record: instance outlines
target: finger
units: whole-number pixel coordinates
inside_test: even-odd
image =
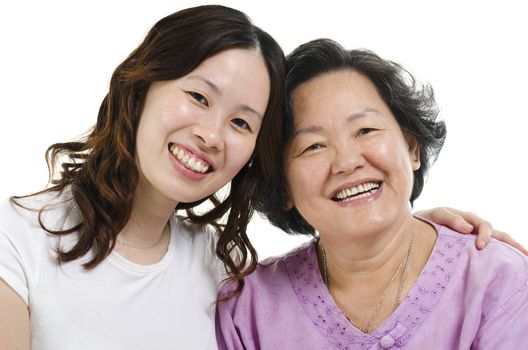
[[[482,249],[490,242],[493,231],[493,228],[491,224],[477,215],[471,212],[458,210],[454,208],[446,207],[446,209],[454,214],[458,215],[468,224],[473,226],[473,230],[462,230],[462,225],[458,231],[465,233],[470,233],[472,232],[478,235],[476,241],[476,245],[478,249]]]
[[[461,216],[466,222],[474,227],[472,232],[478,235],[478,240],[485,243],[489,243],[492,236],[495,231],[494,230],[490,222],[483,219],[479,216],[472,212],[467,211],[463,211],[452,208],[445,208],[450,211]]]
[[[437,208],[432,211],[431,215],[434,221],[440,224],[448,226],[456,231],[464,233],[469,233],[473,232],[474,228],[473,222],[479,223],[479,218],[474,214],[469,212],[465,212],[451,208],[447,207]]]
[[[482,249],[491,241],[492,233],[493,235],[493,230],[492,226],[489,222],[485,221],[481,221],[477,226],[476,224],[476,232],[478,236],[477,235],[476,244],[478,249]]]
[[[526,255],[528,255],[528,250],[515,240],[514,240],[512,236],[505,232],[497,230],[494,230],[492,236],[494,238],[511,246],[517,249],[521,252]]]

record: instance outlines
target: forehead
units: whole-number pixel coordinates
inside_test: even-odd
[[[369,108],[378,110],[383,113],[390,113],[389,109],[381,98],[374,85],[366,76],[353,70],[342,70],[322,74],[306,82],[299,85],[292,93],[292,104],[295,124],[299,124],[306,120],[311,120],[325,116],[341,116],[349,114],[359,110]]]
[[[246,68],[246,66],[238,66],[242,63],[247,63],[247,66],[251,66],[255,69],[263,68],[266,69],[263,56],[258,48],[231,48],[219,52],[205,59],[197,66],[196,70],[211,70],[218,73],[223,73],[217,69],[220,67],[229,68]]]
[[[229,49],[216,54],[206,59],[202,62],[191,72],[184,77],[200,75],[214,79],[214,83],[220,87],[223,85],[234,84],[238,82],[245,83],[251,83],[269,85],[269,74],[263,57],[259,49],[250,48],[248,49]]]
[[[249,104],[251,108],[256,110],[263,116],[270,93],[270,76],[264,59],[259,49],[251,48],[248,49],[228,49],[210,57],[205,60],[191,72],[180,79],[186,81],[193,80],[205,84],[213,90],[216,94],[224,99],[237,103]]]

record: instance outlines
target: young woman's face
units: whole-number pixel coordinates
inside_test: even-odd
[[[172,202],[192,202],[206,197],[217,191],[231,180],[248,161],[254,149],[256,140],[266,108],[270,92],[270,80],[264,61],[259,51],[246,49],[230,49],[207,59],[194,70],[185,76],[175,80],[156,82],[148,90],[137,133],[137,160],[140,171],[139,189],[148,195]]]
[[[409,212],[408,204],[413,183],[413,171],[419,168],[419,153],[416,147],[411,147],[404,136],[395,118],[369,79],[354,71],[347,70],[325,74],[308,81],[294,90],[292,98],[294,117],[294,132],[284,160],[290,206],[296,207],[304,218],[323,235],[348,235],[354,232],[365,234],[370,231],[382,229]]]

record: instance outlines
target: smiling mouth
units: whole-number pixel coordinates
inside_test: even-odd
[[[203,174],[208,173],[213,171],[212,166],[203,160],[198,158],[191,153],[185,149],[178,146],[172,143],[170,143],[168,147],[170,152],[179,162],[181,164],[187,169],[197,173]]]
[[[340,202],[354,200],[367,197],[372,195],[378,191],[381,186],[381,182],[377,182],[369,181],[353,187],[343,189],[337,192],[331,199],[336,202]]]

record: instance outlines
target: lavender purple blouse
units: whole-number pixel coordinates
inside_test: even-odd
[[[373,333],[366,335],[349,323],[334,302],[322,280],[315,251],[315,241],[311,241],[280,257],[270,258],[259,264],[256,272],[246,278],[246,284],[240,296],[218,306],[216,323],[218,349],[417,349],[528,349],[528,259],[516,250],[497,241],[493,241],[482,251],[476,251],[474,235],[462,235],[443,226],[436,226],[438,237],[431,255],[426,265],[406,297],[395,312]],[[224,286],[219,293],[223,294],[228,286]]]

